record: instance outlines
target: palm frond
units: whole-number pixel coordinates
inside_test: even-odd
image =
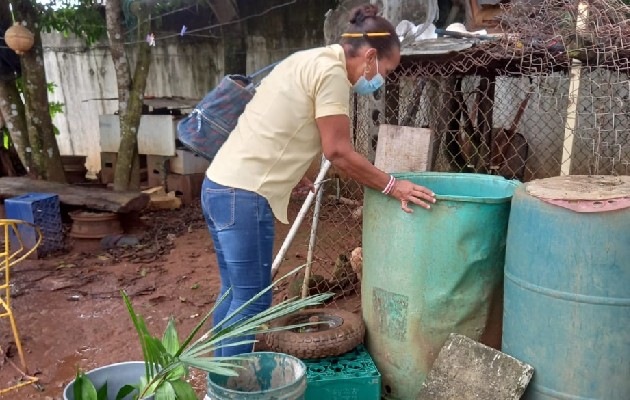
[[[205,325],[207,320],[211,317],[218,306],[223,303],[228,296],[232,292],[230,287],[215,303],[211,309],[204,317],[195,327],[188,336],[183,342],[179,349],[174,356],[179,356],[195,337],[201,328]]]
[[[121,293],[126,306],[132,320],[132,322],[137,331],[143,354],[143,357],[145,361],[145,372],[147,380],[149,380],[150,372],[150,367],[149,356],[147,352],[147,348],[146,343],[144,340],[145,334],[149,334],[146,326],[140,317],[138,317],[134,310],[129,298],[124,290],[121,290]]]
[[[193,367],[208,372],[228,376],[238,376],[238,370],[244,368],[242,365],[227,361],[218,361],[220,358],[210,357],[190,357],[182,356],[181,361]],[[242,362],[244,358],[234,359]]]
[[[246,302],[227,316],[215,326],[210,331],[215,331],[221,328],[225,323],[229,321],[235,316],[239,314],[250,305],[276,286],[284,280],[298,272],[306,266],[306,264],[297,267],[288,273],[284,275],[256,294],[253,298]]]
[[[282,303],[272,307],[267,310],[248,319],[242,319],[207,338],[205,342],[195,342],[183,353],[188,355],[204,353],[211,347],[218,348],[221,341],[236,339],[261,332],[260,326],[278,318],[310,306],[318,304],[329,298],[332,294],[321,294],[301,299]],[[305,326],[314,325],[311,321],[306,323],[296,325],[291,328],[297,328]]]
[[[212,308],[195,327],[180,345],[174,322],[171,318],[161,339],[150,334],[143,318],[136,314],[126,293],[121,291],[124,300],[139,338],[145,362],[146,374],[141,380],[142,395],[155,393],[157,397],[169,398],[190,392],[179,383],[188,384],[180,378],[187,375],[189,367],[221,375],[234,376],[238,375],[238,370],[243,368],[243,360],[247,360],[247,355],[232,357],[211,357],[207,355],[217,349],[256,343],[256,340],[246,339],[247,336],[290,329],[295,329],[320,324],[320,322],[307,322],[288,326],[272,327],[267,326],[271,321],[308,307],[321,304],[332,296],[332,293],[320,294],[301,299],[290,299],[273,306],[262,312],[248,318],[238,318],[239,314],[266,293],[270,291],[284,280],[300,271],[306,265],[302,265],[281,277],[260,292],[198,338],[194,339],[217,309],[228,298],[231,288],[217,300]]]
[[[257,340],[241,340],[243,341],[238,341],[231,343],[212,346],[216,343],[205,343],[195,347],[195,349],[191,351],[186,351],[184,354],[189,357],[193,356],[197,356],[209,353],[217,349],[221,349],[229,347],[234,347],[249,344],[253,344],[257,343]]]
[[[162,344],[169,354],[175,355],[178,350],[180,346],[179,341],[177,330],[175,329],[175,325],[174,318],[170,317],[162,338]]]

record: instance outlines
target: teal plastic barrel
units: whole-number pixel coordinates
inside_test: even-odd
[[[206,400],[303,400],[307,385],[306,366],[302,361],[292,356],[280,353],[268,352],[257,352],[249,355],[239,362],[243,368],[237,376],[231,377],[210,373],[208,377],[208,387]]]
[[[415,399],[439,351],[451,332],[460,333],[477,340],[481,340],[500,346],[501,310],[500,306],[507,225],[512,195],[519,182],[487,174],[426,173],[396,174],[397,178],[406,179],[429,188],[436,193],[437,202],[429,211],[416,206],[413,214],[404,213],[398,200],[366,188],[363,215],[363,259],[362,304],[363,316],[366,323],[366,344],[382,376],[382,392],[386,399]]]
[[[596,177],[570,176],[535,181],[517,190],[512,204],[506,252],[503,342],[503,351],[533,366],[534,374],[524,397],[529,400],[556,399],[598,399],[613,400],[630,399],[630,177]]]

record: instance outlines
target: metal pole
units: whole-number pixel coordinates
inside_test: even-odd
[[[283,260],[308,210],[315,196],[323,182],[326,174],[331,165],[329,161],[325,160],[321,167],[318,175],[314,184],[316,193],[310,192],[309,193],[296,218],[287,236],[274,260],[272,267],[272,279],[274,279]]]
[[[310,283],[311,269],[315,244],[316,244],[317,230],[322,200],[324,190],[321,186],[317,191],[316,200],[315,204],[310,236],[309,247],[307,255],[307,261],[302,289],[302,298],[306,298],[308,295]],[[326,163],[327,161],[322,155],[322,163]]]

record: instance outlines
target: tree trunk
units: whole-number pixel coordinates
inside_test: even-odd
[[[111,0],[106,3],[106,19],[112,57],[116,72],[118,89],[121,141],[116,165],[114,183],[114,190],[121,191],[139,187],[139,179],[134,179],[134,175],[139,175],[139,167],[137,141],[137,134],[142,113],[143,97],[150,65],[150,56],[151,50],[149,44],[145,43],[145,39],[150,30],[149,9],[152,5],[136,3],[134,5],[138,21],[136,44],[138,51],[137,60],[132,80],[129,64],[125,53],[122,20],[122,13],[121,0]]]
[[[7,148],[0,146],[0,177],[4,176],[13,177],[22,176],[26,174],[26,172],[11,140],[9,144]]]
[[[16,81],[0,81],[0,115],[4,121],[21,162],[27,169],[27,171],[33,171],[34,167],[32,163],[30,140],[28,135],[25,112],[25,108],[16,85]]]
[[[11,0],[16,20],[26,22],[26,28],[32,31],[35,37],[34,45],[32,49],[21,56],[26,112],[26,122],[28,130],[33,164],[33,173],[40,178],[60,182],[66,181],[64,170],[50,115],[41,37],[38,27],[38,14],[31,0]]]

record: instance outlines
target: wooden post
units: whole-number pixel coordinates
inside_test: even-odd
[[[567,116],[566,120],[563,144],[563,152],[561,160],[561,175],[569,175],[571,169],[574,141],[577,125],[577,105],[579,98],[579,93],[581,77],[581,71],[582,63],[576,59],[572,59],[572,66],[570,72],[570,80],[568,97]],[[580,1],[578,5],[578,12],[576,24],[576,37],[579,32],[584,30],[588,16],[588,4],[584,1]]]

